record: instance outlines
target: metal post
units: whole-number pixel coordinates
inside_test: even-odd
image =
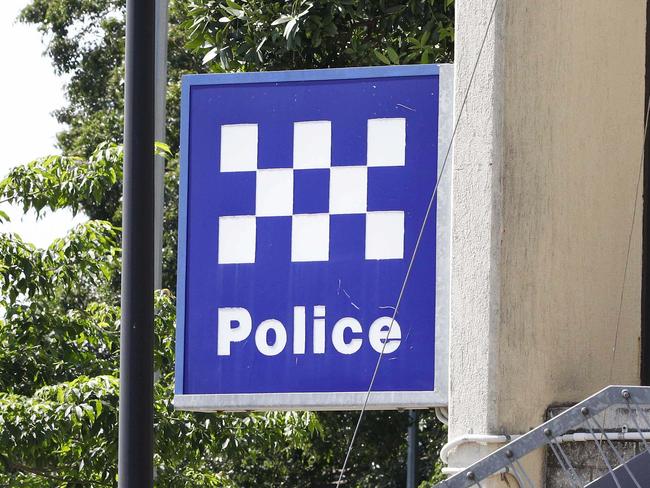
[[[155,41],[155,112],[154,133],[155,141],[166,142],[166,100],[167,78],[167,54],[168,32],[168,0],[156,0]],[[164,179],[165,159],[161,156],[155,156],[154,176],[155,188],[155,196],[154,205],[155,211],[154,230],[154,286],[156,290],[162,288],[162,261],[163,239],[164,197]]]
[[[417,447],[417,432],[418,428],[417,415],[417,410],[409,410],[409,419],[407,439],[407,477],[406,488],[416,488],[416,469]]]
[[[118,484],[120,488],[145,488],[153,486],[153,267],[154,179],[154,164],[153,153],[154,129],[154,0],[127,0],[124,148],[123,243],[120,378]]]

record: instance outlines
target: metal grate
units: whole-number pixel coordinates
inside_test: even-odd
[[[521,487],[532,487],[536,486],[522,465],[520,459],[535,450],[547,446],[561,468],[568,486],[573,487],[607,488],[650,487],[650,416],[641,408],[650,406],[650,387],[625,386],[609,386],[516,439],[460,472],[435,486],[435,488],[462,488],[475,486],[482,487],[480,482],[498,473],[508,472],[516,477]],[[594,443],[607,470],[605,475],[595,481],[583,480],[576,470],[562,445],[564,441],[577,439],[576,435]],[[629,411],[632,425],[626,434],[607,432],[604,427],[603,416],[607,415],[609,408],[624,405]],[[619,451],[613,441],[632,438],[643,443],[643,452],[628,460]],[[575,433],[566,435],[570,431]]]

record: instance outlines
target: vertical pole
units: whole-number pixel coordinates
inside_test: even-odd
[[[127,0],[126,27],[126,64],[125,87],[123,217],[122,307],[121,327],[118,483],[119,488],[149,488],[153,486],[153,282],[154,164],[153,144],[154,138],[154,0]]]
[[[155,116],[154,129],[154,135],[155,141],[166,142],[166,100],[167,78],[167,54],[168,32],[168,0],[156,0],[155,29],[155,103],[154,112]],[[161,156],[155,156],[154,174],[155,190],[154,207],[155,211],[154,230],[154,289],[162,289],[162,262],[163,240],[164,196],[164,179],[165,159]]]
[[[409,419],[407,439],[407,477],[406,488],[416,488],[416,469],[417,447],[417,428],[418,430],[417,414],[417,410],[409,410]]]

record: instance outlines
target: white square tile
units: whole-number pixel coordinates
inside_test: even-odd
[[[345,166],[343,167],[332,167],[330,170],[330,184],[329,207],[331,214],[350,214],[365,213],[367,209],[367,167],[363,166]]]
[[[255,263],[256,237],[256,218],[253,216],[224,216],[219,218],[218,255],[218,264],[225,264],[250,263]]]
[[[234,124],[230,125],[221,125],[220,172],[230,172],[253,171],[257,169],[258,143],[258,128],[257,124]]]
[[[329,168],[331,164],[331,121],[306,121],[304,122],[294,122],[294,128],[293,151],[293,168],[300,169]]]
[[[404,254],[404,212],[400,211],[381,211],[379,212],[369,212],[366,216],[366,227],[365,256],[367,260],[402,259]]]
[[[367,150],[367,166],[405,166],[406,133],[406,119],[402,118],[380,118],[380,119],[368,119]]]
[[[301,214],[292,216],[292,246],[291,253],[293,262],[328,261],[329,257],[329,231],[330,225],[329,214]]]
[[[256,216],[290,216],[293,212],[293,169],[263,169],[256,172]]]

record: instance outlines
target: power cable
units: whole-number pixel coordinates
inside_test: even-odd
[[[402,298],[408,282],[414,261],[430,214],[432,209],[441,179],[447,164],[460,119],[464,111],[469,93],[494,16],[499,0],[495,0],[476,59],[458,114],[452,133],[449,144],[429,201],[409,263],[391,319],[387,334],[387,338],[390,336],[395,319],[398,313]],[[388,341],[385,340],[375,366],[355,428],[353,432],[339,476],[335,488],[339,488],[347,466],[369,399],[384,353],[386,345]]]
[[[648,124],[650,116],[650,101],[648,99],[645,119],[641,154],[637,177],[635,194],[632,217],[631,226],[628,238],[625,264],[619,301],[619,305],[616,324],[614,342],[610,364],[609,379],[608,383],[611,384],[612,379],[619,333],[623,302],[626,281],[629,263],[630,252],[637,211],[637,206],[641,177],[643,170],[645,155],[645,148],[647,137]]]

